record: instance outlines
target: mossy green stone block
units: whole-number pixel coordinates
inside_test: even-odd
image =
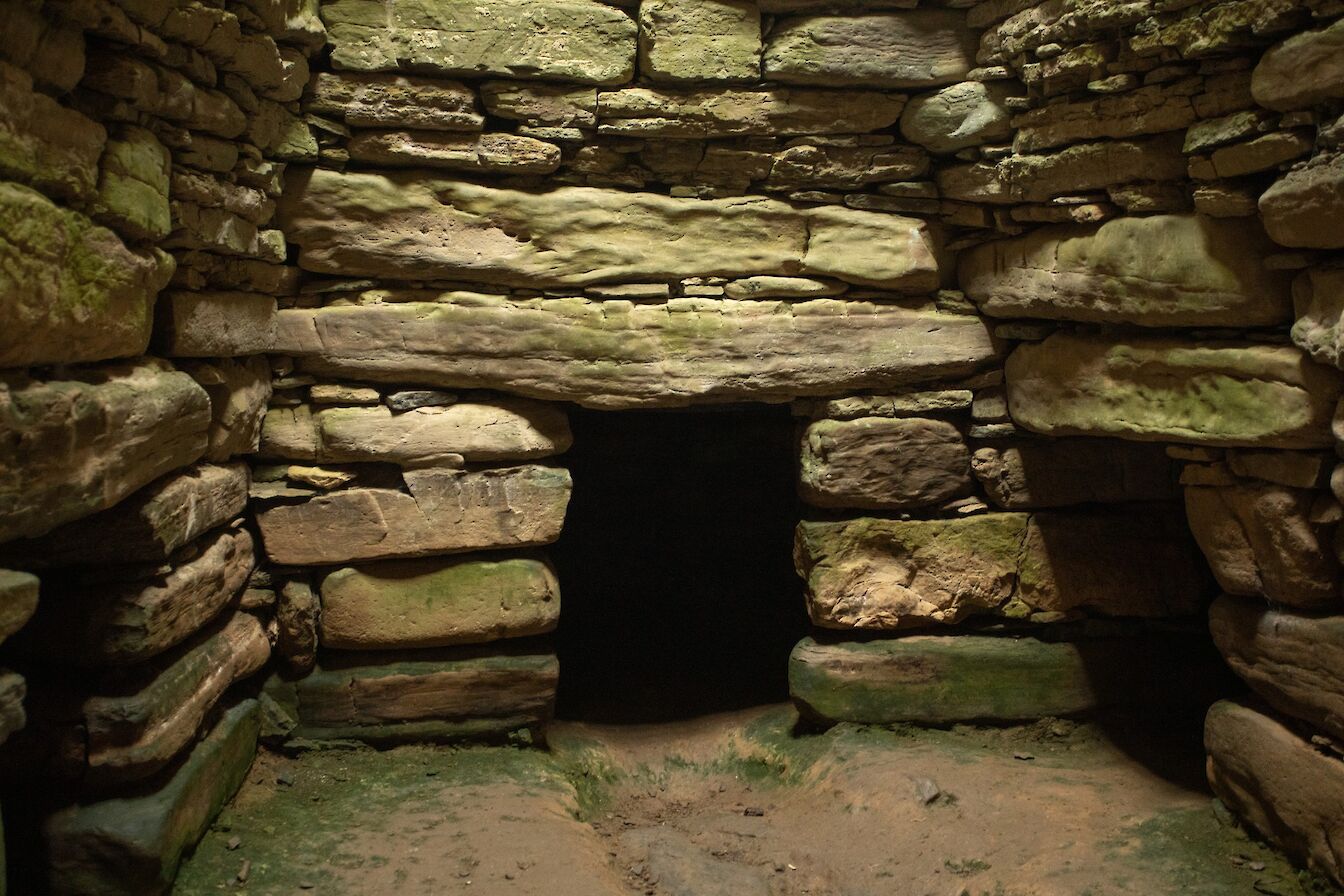
[[[156,896],[170,891],[182,853],[195,844],[244,779],[255,752],[259,726],[258,701],[247,699],[227,710],[208,736],[202,740],[173,772],[126,796],[68,807],[53,814],[44,825],[50,867],[49,882],[53,896]]]

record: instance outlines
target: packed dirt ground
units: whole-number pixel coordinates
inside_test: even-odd
[[[338,896],[451,893],[553,896],[1106,896],[1117,894],[1216,896],[1312,896],[1334,892],[1243,834],[1199,785],[1200,752],[1184,731],[1169,731],[1173,744],[1140,751],[1133,725],[1054,721],[1007,729],[892,730],[839,726],[824,733],[798,733],[792,709],[776,707],[659,725],[617,726],[559,723],[549,731],[549,752],[511,747],[358,749],[260,755],[241,792],[184,866],[175,892],[181,896],[222,892]]]

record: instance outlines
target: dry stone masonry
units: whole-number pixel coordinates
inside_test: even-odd
[[[1204,626],[1253,697],[1205,706],[1209,782],[1232,812],[1299,862],[1344,885],[1344,624],[1339,523],[1344,509],[1344,8],[1338,0],[222,0],[0,0],[0,640],[0,781],[41,848],[9,860],[58,896],[143,896],[170,891],[177,866],[242,780],[258,745],[541,739],[563,674],[549,636],[563,621],[563,589],[545,553],[566,526],[571,405],[610,411],[748,402],[788,403],[797,421],[799,520],[794,559],[814,628],[779,673],[809,721],[939,725],[1030,720],[1135,702],[1200,674],[1187,649]]]

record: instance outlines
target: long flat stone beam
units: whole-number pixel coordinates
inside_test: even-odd
[[[799,396],[840,394],[970,374],[996,357],[998,351],[986,325],[976,317],[860,302],[825,299],[793,304],[768,301],[677,299],[651,305],[564,298],[514,301],[413,301],[281,311],[277,351],[300,358],[304,371],[365,381],[462,388],[485,388],[606,408],[682,406],[698,402],[780,401]]]

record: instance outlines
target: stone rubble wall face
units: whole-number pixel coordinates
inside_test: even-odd
[[[1344,415],[1344,4],[1337,0],[924,0],[882,4],[857,0],[219,0],[105,0],[0,6],[0,567],[0,770],[45,798],[53,893],[161,893],[263,739],[453,740],[540,727],[550,718],[558,672],[549,641],[563,602],[544,550],[561,532],[569,495],[567,402],[608,409],[789,400],[799,421],[800,494],[814,509],[799,527],[795,559],[819,636],[796,649],[789,676],[802,709],[826,720],[946,723],[1085,711],[1106,702],[1078,658],[1130,654],[1159,630],[1210,623],[1220,651],[1272,709],[1222,705],[1209,715],[1210,780],[1233,809],[1292,855],[1340,881],[1344,818],[1327,800],[1304,801],[1275,758],[1337,784],[1342,764],[1309,739],[1343,737],[1341,557]],[[964,701],[937,700],[908,670],[932,667]],[[989,618],[1024,638],[969,637],[963,624]],[[232,685],[264,675],[261,708]]]

